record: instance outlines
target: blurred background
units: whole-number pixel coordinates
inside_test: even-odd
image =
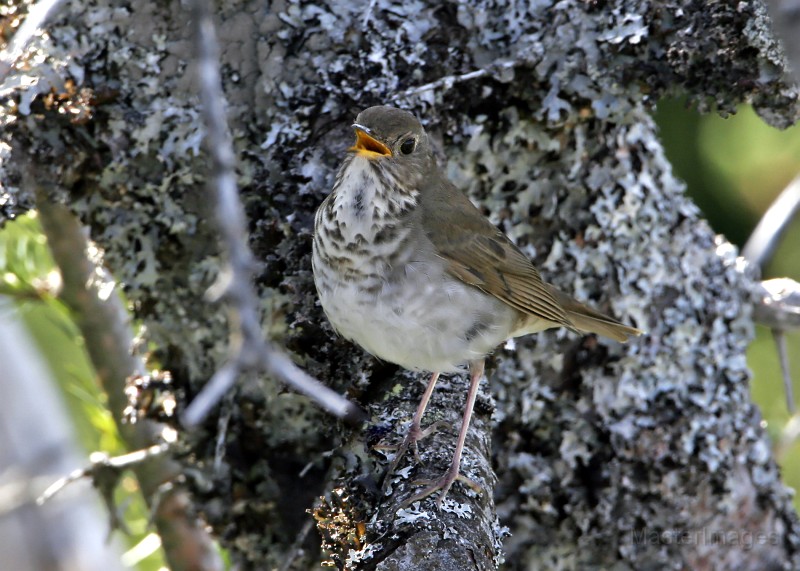
[[[749,107],[742,107],[736,115],[726,118],[713,115],[700,116],[678,99],[660,102],[656,115],[667,154],[678,177],[686,182],[688,193],[705,214],[713,229],[741,248],[769,205],[800,171],[800,126],[781,132],[765,125]],[[91,368],[85,357],[80,336],[67,311],[51,295],[57,288],[58,280],[35,214],[29,214],[0,229],[0,295],[14,299],[16,305],[0,304],[0,320],[13,313],[20,318],[45,356],[64,397],[79,442],[86,453],[101,450],[113,455],[125,452],[105,405],[105,397],[97,390]],[[779,441],[789,420],[776,348],[769,331],[759,326],[747,356],[753,374],[751,385],[754,398],[761,408],[765,425],[775,442]],[[158,537],[150,531],[147,510],[138,495],[136,481],[132,476],[125,476],[116,491],[116,504],[130,532],[119,542],[123,565],[146,571],[162,568]],[[800,220],[795,220],[772,260],[763,271],[763,278],[788,277],[800,281]],[[795,442],[781,450],[779,456],[786,484],[796,489],[800,486],[800,443]],[[796,395],[800,392],[800,332],[788,336],[789,354]]]
[[[741,249],[765,211],[792,179],[800,174],[800,125],[781,132],[765,124],[749,106],[742,106],[735,115],[725,118],[713,114],[701,115],[687,108],[684,100],[663,100],[659,104],[656,116],[666,153],[673,166],[675,174],[687,184],[687,193],[701,209],[714,230],[723,235]],[[748,364],[752,372],[751,389],[755,402],[760,406],[766,427],[772,438],[785,483],[796,490],[800,488],[800,441],[795,440],[786,447],[778,445],[790,419],[786,401],[777,350],[770,329],[757,325],[756,336],[747,353]],[[800,217],[795,217],[771,260],[762,271],[762,279],[788,277],[800,282]],[[797,397],[800,384],[800,332],[786,335],[794,392]],[[800,500],[795,495],[795,507],[800,509]]]

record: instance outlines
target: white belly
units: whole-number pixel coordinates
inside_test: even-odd
[[[506,339],[513,327],[514,313],[508,306],[476,289],[450,278],[433,280],[432,277],[441,276],[441,266],[413,261],[405,266],[406,281],[398,282],[385,281],[377,292],[364,292],[363,283],[339,281],[334,288],[322,288],[317,277],[320,300],[328,318],[337,331],[375,356],[409,369],[443,372],[453,372],[461,369],[467,361],[483,357]],[[333,274],[330,268],[319,268],[320,261],[315,255],[315,277],[322,273]]]

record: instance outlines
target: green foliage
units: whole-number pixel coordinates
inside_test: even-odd
[[[18,312],[25,322],[47,363],[68,408],[80,443],[87,452],[86,465],[90,464],[88,452],[99,451],[114,455],[126,452],[111,415],[106,406],[106,397],[95,380],[95,374],[86,354],[81,336],[66,307],[55,298],[61,280],[52,260],[35,213],[29,213],[5,225],[0,231],[0,294],[15,299]],[[122,478],[115,495],[116,504],[131,535],[126,539],[132,548],[125,556],[125,563],[141,571],[154,571],[164,567],[158,541],[153,542],[148,510],[139,492],[135,478],[127,473]]]

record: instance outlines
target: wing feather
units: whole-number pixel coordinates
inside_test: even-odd
[[[434,176],[426,180],[420,191],[420,198],[423,203],[421,219],[423,230],[434,246],[436,252],[446,263],[446,269],[451,275],[492,295],[521,312],[572,328],[566,313],[549,290],[531,261],[496,227],[488,221],[466,196],[441,174],[438,168],[433,168]]]
[[[557,324],[576,331],[593,332],[624,342],[628,336],[642,334],[640,330],[625,325],[614,319],[586,306],[544,281],[532,262],[470,202],[468,198],[443,176],[438,168],[432,168],[433,174],[420,188],[420,198],[423,204],[421,219],[423,230],[432,244],[437,255],[446,262],[446,271],[453,276],[494,296],[519,312]]]
[[[553,296],[548,290],[539,273],[530,261],[498,230],[493,227],[494,235],[490,237],[493,241],[494,246],[487,246],[486,234],[467,236],[462,234],[459,240],[436,244],[439,256],[447,262],[447,270],[451,275],[496,297],[519,311],[567,326],[571,326],[564,311]]]

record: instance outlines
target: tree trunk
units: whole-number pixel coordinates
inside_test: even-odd
[[[712,232],[670,171],[649,113],[661,95],[684,94],[700,111],[734,112],[736,104],[750,100],[765,120],[781,128],[798,117],[798,102],[761,3],[648,2],[377,2],[217,2],[225,87],[254,252],[263,264],[257,273],[265,334],[285,346],[308,372],[358,401],[371,415],[362,431],[347,430],[298,395],[265,378],[246,378],[201,430],[186,435],[199,510],[242,568],[308,569],[325,557],[349,569],[495,569],[505,556],[505,569],[787,569],[800,567],[798,522],[750,396],[744,353],[753,333],[750,315],[752,273],[737,262],[735,248]],[[395,511],[420,480],[441,473],[451,453],[467,390],[464,375],[441,380],[424,422],[444,421],[440,430],[419,444],[424,464],[391,476],[391,494],[381,498],[379,487],[388,452],[376,445],[398,443],[422,393],[424,377],[376,360],[334,335],[317,304],[310,267],[313,217],[353,136],[349,127],[359,109],[388,102],[416,112],[437,145],[447,174],[534,260],[547,281],[648,333],[626,345],[555,330],[520,340],[490,358],[461,466],[485,491],[476,495],[457,482],[440,512],[429,500],[409,510]],[[64,183],[60,196],[87,224],[153,346],[152,362],[172,371],[182,408],[225,360],[229,339],[225,309],[203,297],[219,270],[218,248],[206,201],[192,49],[183,2],[141,2],[125,5],[101,1],[66,4],[31,49],[48,54],[9,76],[23,86],[1,92],[17,106],[4,106],[5,140]],[[15,164],[5,162],[0,210],[7,217],[30,206],[30,197],[16,185]],[[313,504],[319,535],[307,531]],[[321,535],[327,554],[314,550]]]

